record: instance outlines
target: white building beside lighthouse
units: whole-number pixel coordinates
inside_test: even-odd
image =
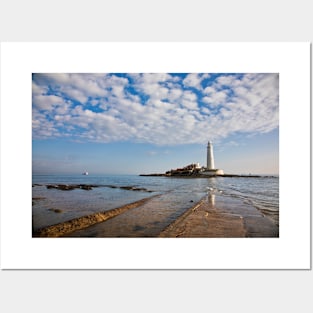
[[[220,169],[216,169],[215,167],[213,149],[213,145],[211,141],[209,141],[207,147],[207,165],[206,169],[201,173],[204,175],[208,175],[212,176],[213,175],[224,175],[224,171]]]

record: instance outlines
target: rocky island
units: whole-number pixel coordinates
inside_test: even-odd
[[[193,163],[185,166],[181,168],[172,169],[163,173],[140,174],[139,176],[153,176],[176,177],[187,177],[197,178],[220,177],[264,177],[259,175],[254,175],[248,174],[250,175],[236,174],[225,174],[222,169],[216,169],[215,167],[213,151],[213,145],[209,140],[207,147],[207,167],[203,166],[201,167],[199,163]]]

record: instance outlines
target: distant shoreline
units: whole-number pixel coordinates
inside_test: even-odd
[[[272,175],[250,175],[230,174],[225,174],[221,175],[217,174],[212,175],[198,174],[189,174],[191,175],[186,174],[182,174],[170,175],[159,173],[153,173],[151,174],[139,174],[139,176],[148,177],[162,177],[177,178],[175,177],[182,178],[203,178],[222,177],[226,177],[245,178],[274,178],[278,176]]]

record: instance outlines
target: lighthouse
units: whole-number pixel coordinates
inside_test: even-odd
[[[207,147],[207,169],[210,170],[215,169],[214,162],[213,149],[213,145],[209,140]]]
[[[208,141],[207,150],[207,165],[206,169],[202,172],[203,175],[212,176],[217,176],[224,175],[224,171],[221,169],[216,169],[215,167],[213,151],[213,145],[211,141]]]

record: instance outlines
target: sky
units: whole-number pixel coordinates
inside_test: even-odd
[[[34,174],[80,174],[86,170],[90,174],[132,174],[163,173],[168,170],[198,162],[202,165],[206,166],[206,149],[208,141],[212,141],[216,168],[223,169],[225,173],[279,174],[279,75],[275,73],[100,73],[93,74],[83,73],[33,73],[32,79],[32,169]]]

